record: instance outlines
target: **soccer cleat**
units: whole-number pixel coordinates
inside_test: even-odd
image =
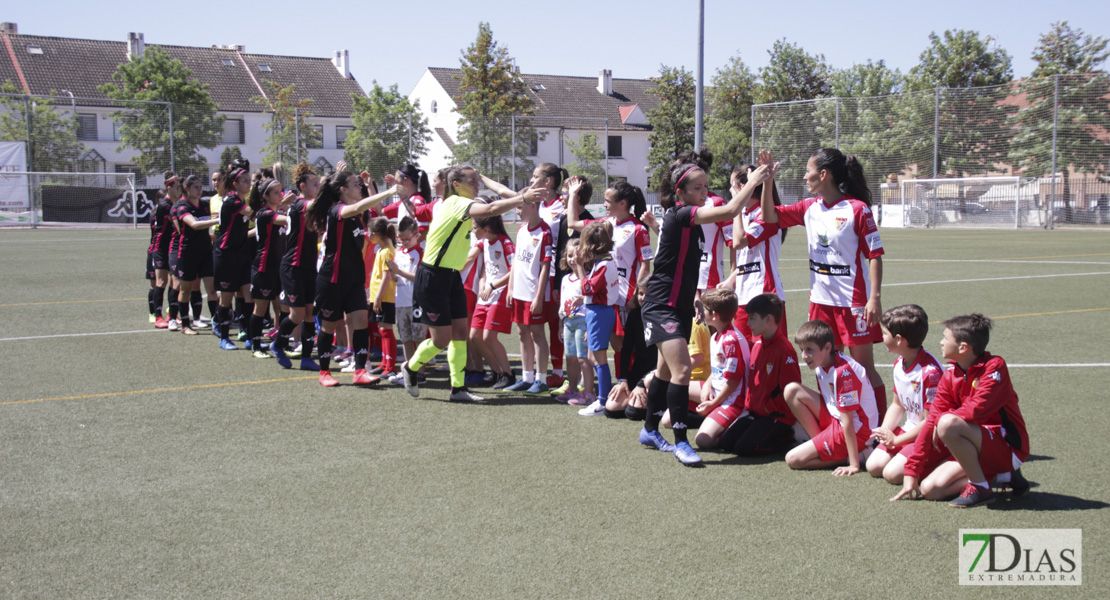
[[[384,372],[383,371],[382,367],[380,365],[378,366],[368,370],[368,373],[372,375],[380,375]]]
[[[560,386],[553,386],[549,383],[549,387],[552,387],[550,393],[555,396],[563,396],[568,394],[568,392],[571,388],[569,380],[564,380]],[[577,387],[572,391],[577,392]],[[567,400],[560,400],[561,402],[565,402]]]
[[[482,379],[482,381],[477,384],[483,387],[491,387],[496,384],[499,379],[499,375],[495,372],[491,371],[492,372],[485,373]]]
[[[154,324],[155,328],[160,329],[167,329],[169,322],[163,317],[160,316],[155,318]]]
[[[292,367],[292,362],[283,349],[278,347],[274,343],[270,343],[270,350],[277,362],[282,368],[289,369]]]
[[[300,370],[307,371],[319,371],[321,367],[317,363],[310,358],[302,358],[300,362]]]
[[[588,406],[596,401],[597,399],[593,393],[583,391],[568,400],[568,404],[576,406]]]
[[[548,386],[544,383],[537,379],[528,389],[524,391],[525,394],[532,395],[545,395],[550,391]]]
[[[511,392],[524,392],[532,386],[534,382],[527,382],[521,379],[514,383],[504,388],[503,387],[504,391]]]
[[[252,353],[253,358],[266,359],[270,359],[274,357],[270,353],[263,349],[259,348]]]
[[[694,466],[699,465],[703,462],[701,458],[685,440],[675,445],[673,452],[676,458],[685,466]]]
[[[190,326],[186,325],[181,328],[181,332],[185,335],[193,336],[198,335],[198,332]]]
[[[562,386],[564,382],[563,376],[555,374],[551,374],[546,377],[546,384],[549,388],[553,389],[558,388]]]
[[[155,314],[150,312],[149,317],[149,323],[153,324],[156,323],[157,318]]]
[[[390,384],[402,386],[404,385],[403,375],[400,373],[391,376],[386,379]]]
[[[556,400],[561,403],[567,403],[572,400],[578,397],[581,393],[576,390],[571,390],[573,391],[568,391],[556,397]]]
[[[401,365],[402,382],[407,392],[413,397],[418,397],[419,393],[419,389],[417,379],[417,373],[408,367],[407,361]]]
[[[207,328],[211,327],[211,321],[202,317],[198,317],[193,320],[193,327],[198,329]]]
[[[665,452],[674,452],[675,446],[665,440],[658,430],[649,432],[644,426],[639,434],[639,442],[645,446]]]
[[[278,329],[274,328],[265,333],[264,336],[271,340],[272,340],[276,337],[278,333]]]
[[[951,501],[949,506],[960,508],[970,508],[994,502],[996,498],[989,488],[982,488],[969,482],[959,496]]]
[[[368,360],[373,361],[380,361],[382,358],[382,353],[380,349],[373,348],[368,350]]]
[[[467,371],[465,375],[464,381],[466,385],[480,385],[484,383],[485,377],[485,371]]]
[[[1031,486],[1027,479],[1022,474],[1020,468],[1012,472],[1009,486],[1013,497],[1017,498],[1021,497],[1028,492]]]
[[[302,344],[298,344],[294,347],[286,351],[287,356],[294,359],[298,358],[302,358],[303,353],[302,350]]]
[[[498,375],[497,381],[493,385],[493,390],[503,390],[515,383],[515,379],[511,373],[502,373]]]
[[[588,406],[578,411],[579,415],[588,417],[595,416],[603,416],[605,413],[604,407],[600,400],[596,400]]]
[[[460,388],[453,388],[448,399],[451,402],[470,402],[474,403],[479,402],[484,402],[485,399],[472,393],[464,386]]]
[[[167,327],[169,331],[179,331],[181,327],[180,321],[177,319],[170,319],[168,323]]]
[[[372,385],[380,382],[381,378],[371,375],[364,369],[360,369],[355,371],[352,381],[353,384],[360,385]]]
[[[244,348],[248,350],[252,350],[254,346],[253,341],[254,340],[248,339],[244,342]]]
[[[247,341],[248,335],[247,331],[241,329],[238,334],[237,337],[237,341]]]
[[[340,372],[343,373],[353,373],[358,370],[353,360],[345,363],[345,365],[341,367]]]
[[[226,338],[221,338],[219,342],[219,347],[223,350],[236,350],[239,348],[232,342]]]
[[[330,371],[320,371],[319,377],[319,381],[322,386],[327,387],[333,387],[338,385],[340,383],[331,375]]]

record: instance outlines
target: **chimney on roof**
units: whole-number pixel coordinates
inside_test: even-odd
[[[598,85],[597,90],[601,93],[608,96],[612,95],[613,91],[612,84],[612,70],[604,69],[599,72]]]
[[[335,52],[332,60],[333,64],[344,78],[351,79],[349,57],[349,50],[344,50]]]
[[[15,35],[19,34],[18,33],[18,28],[17,23],[11,22],[4,22],[0,24],[0,33]]]
[[[240,52],[245,52],[245,45],[239,44],[228,44],[219,46],[220,49],[230,50]]]
[[[133,60],[136,58],[141,58],[143,54],[145,46],[143,33],[130,32],[128,35],[127,45],[128,59]]]

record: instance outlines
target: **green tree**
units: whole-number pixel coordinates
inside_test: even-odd
[[[768,52],[770,58],[768,64],[760,69],[759,102],[764,103],[814,99],[829,95],[829,68],[823,55],[810,55],[796,44],[788,43],[785,38],[776,41]]]
[[[1010,56],[989,37],[981,37],[978,32],[967,30],[948,30],[940,37],[934,32],[929,35],[930,45],[920,54],[920,63],[912,68],[907,78],[907,88],[920,91],[933,90],[932,99],[927,93],[906,96],[909,103],[901,107],[901,119],[916,126],[906,129],[901,141],[916,154],[932,153],[933,140],[920,135],[931,123],[938,130],[937,151],[939,162],[935,167],[938,175],[949,174],[959,176],[986,172],[1005,159],[1011,131],[1006,125],[1007,116],[1016,110],[1003,102],[1011,92],[1012,69]]]
[[[695,117],[695,82],[691,72],[681,67],[669,67],[661,64],[659,76],[651,78],[654,86],[645,91],[658,97],[660,102],[647,114],[648,122],[652,129],[649,138],[650,148],[648,158],[651,175],[649,185],[653,189],[658,187],[663,170],[680,152],[693,148],[695,137],[694,133]]]
[[[900,93],[905,88],[905,76],[897,69],[890,69],[882,59],[875,63],[869,59],[866,63],[856,64],[847,69],[833,71],[829,77],[830,91],[831,95],[837,97],[859,97],[882,96]]]
[[[567,138],[565,142],[567,148],[576,159],[570,165],[563,165],[572,176],[587,176],[593,185],[599,188],[604,184],[606,171],[605,166],[606,155],[597,135],[592,133],[583,133],[577,138]]]
[[[506,47],[500,45],[495,41],[489,24],[481,21],[476,40],[461,54],[461,78],[458,95],[454,98],[460,118],[459,138],[454,148],[455,162],[472,164],[494,180],[509,181],[515,166],[518,174],[530,172],[534,165],[526,157],[532,154],[531,147],[536,134],[529,119],[521,118],[536,114],[533,103]],[[517,187],[514,180],[510,187]]]
[[[225,168],[233,161],[237,159],[242,159],[243,157],[241,150],[237,145],[227,146],[221,153],[219,168]]]
[[[218,108],[208,92],[208,86],[193,79],[191,70],[158,46],[148,46],[142,56],[120,64],[112,77],[113,81],[97,88],[109,98],[121,101],[126,108],[112,115],[120,124],[121,150],[128,148],[136,152],[135,163],[143,173],[154,174],[172,167],[178,172],[207,172],[206,160],[199,154],[199,148],[212,149],[221,141],[224,117],[217,114]],[[171,115],[165,104],[129,103],[125,101],[167,102],[172,104],[172,144],[171,139]]]
[[[1107,39],[1084,34],[1082,30],[1074,30],[1065,21],[1052,24],[1052,31],[1041,35],[1032,56],[1038,63],[1031,76],[1019,83],[1018,90],[1024,94],[1028,103],[1009,121],[1017,131],[1012,141],[1009,157],[1015,166],[1028,175],[1040,176],[1052,173],[1053,111],[1055,106],[1056,169],[1063,174],[1064,221],[1070,223],[1074,220],[1070,184],[1070,171],[1103,173],[1110,158],[1110,148],[1099,134],[1110,129],[1110,106],[1105,99],[1110,93],[1110,80],[1100,68],[1110,56]]]
[[[32,162],[26,168],[36,171],[74,171],[78,157],[84,150],[84,145],[77,140],[78,122],[68,108],[63,112],[58,112],[50,98],[35,97],[30,100],[30,112],[23,96],[0,96],[0,136],[0,140],[28,142]],[[7,80],[0,89],[5,94],[21,94],[22,90]],[[31,119],[31,141],[28,138],[27,118]]]
[[[307,109],[314,100],[307,98],[295,99],[295,84],[283,87],[274,82],[262,79],[262,86],[268,90],[268,97],[254,96],[250,100],[264,107],[271,113],[271,121],[264,125],[269,135],[263,148],[265,165],[280,162],[290,166],[308,159],[308,147],[321,144],[320,133],[306,122],[312,115]]]
[[[714,74],[708,94],[708,109],[706,117],[706,142],[716,155],[710,178],[710,188],[716,190],[727,190],[732,169],[751,160],[752,105],[758,92],[756,77],[739,56],[734,56]]]
[[[352,95],[354,105],[352,117],[354,128],[348,135],[344,144],[344,159],[355,172],[366,170],[378,177],[385,173],[391,173],[407,162],[414,162],[426,154],[432,135],[427,119],[421,115],[418,104],[410,102],[399,92],[396,84],[384,89],[375,81],[366,96]]]

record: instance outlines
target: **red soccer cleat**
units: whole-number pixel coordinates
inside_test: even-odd
[[[373,376],[367,373],[366,369],[359,369],[361,370],[356,370],[353,376],[352,383],[358,385],[370,385],[378,383],[381,379],[380,377]]]
[[[319,375],[319,381],[322,386],[327,387],[332,387],[337,386],[339,382],[331,375],[330,371],[321,371]]]
[[[558,388],[563,385],[564,378],[561,376],[556,374],[552,374],[547,376],[546,383],[549,388],[554,389]]]
[[[155,328],[160,329],[166,329],[168,326],[168,321],[163,317],[160,316],[155,318],[154,324]]]

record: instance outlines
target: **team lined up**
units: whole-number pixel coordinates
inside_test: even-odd
[[[561,402],[583,406],[580,415],[643,418],[640,443],[672,453],[685,465],[702,462],[688,441],[687,428],[698,428],[695,445],[749,455],[790,450],[785,459],[792,468],[835,468],[834,475],[849,475],[862,469],[905,486],[900,496],[950,497],[963,490],[955,506],[992,501],[991,479],[1022,492],[1029,487],[1018,470],[1028,455],[1028,440],[1003,361],[984,352],[991,322],[978,314],[947,321],[943,356],[955,365],[943,374],[936,359],[920,347],[928,326],[923,309],[910,305],[881,312],[882,243],[870,210],[870,196],[860,163],[831,148],[810,157],[804,179],[812,198],[781,207],[773,182],[777,167],[768,152],[732,173],[729,201],[709,193],[707,172],[713,158],[705,149],[680,155],[662,176],[659,199],[665,211],[660,223],[648,212],[640,189],[621,181],[604,190],[606,217],[596,220],[585,208],[593,193],[591,182],[547,163],[536,168],[529,186],[519,194],[465,166],[446,168],[435,177],[435,197],[426,174],[409,164],[383,179],[389,188],[379,194],[371,177],[339,171],[321,181],[302,163],[292,177],[298,193],[285,192],[273,173],[248,174],[249,165],[237,162],[220,174],[218,222],[200,204],[200,181],[190,177],[181,190],[172,174],[153,218],[148,277],[152,277],[151,318],[161,326],[161,293],[168,281],[178,290],[169,316],[194,335],[188,313],[199,318],[199,280],[214,277],[207,289],[220,295],[212,323],[222,349],[235,349],[229,333],[235,296],[242,298],[236,318],[255,355],[292,367],[287,339],[299,326],[301,369],[318,370],[321,385],[337,385],[330,371],[336,336],[349,329],[353,383],[369,385],[386,376],[416,397],[426,364],[446,349],[452,401],[481,401],[468,387],[478,385],[535,395],[554,393]],[[810,319],[795,335],[805,363],[817,374],[818,390],[804,387],[787,331],[778,258],[787,227],[806,227],[811,278]],[[872,346],[881,340],[896,355],[894,407],[888,412],[885,387],[874,366]],[[514,322],[521,342],[522,372],[519,380],[497,335],[509,333]],[[500,215],[517,208],[523,223],[512,241]],[[381,366],[367,371],[372,328],[380,338]],[[263,332],[271,304],[280,315],[270,343]],[[398,366],[393,326],[397,324],[407,360]],[[616,351],[617,383],[613,384],[607,352]],[[482,185],[502,197],[489,202],[477,196]],[[659,426],[672,428],[675,444],[663,438]],[[650,246],[649,227],[658,233],[657,248]],[[215,227],[215,239],[206,246],[208,227]]]

